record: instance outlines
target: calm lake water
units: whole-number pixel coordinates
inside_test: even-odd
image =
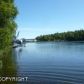
[[[4,77],[11,76],[28,77],[28,81],[27,82],[13,83],[0,83],[1,84],[84,84],[84,42],[38,42],[34,43],[27,43],[25,46],[16,48],[17,49],[13,50],[13,54],[11,51],[9,54],[3,54],[5,55],[1,58],[0,59],[0,76]]]
[[[84,84],[84,42],[37,42],[35,43],[28,43],[27,42],[26,47],[17,48],[16,50],[16,54],[15,54],[17,58],[17,67],[18,65],[17,72],[18,76],[24,76],[28,77],[28,80],[29,84]],[[21,84],[25,84],[27,83],[23,83]]]

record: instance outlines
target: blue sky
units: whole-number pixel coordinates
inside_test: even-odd
[[[55,32],[59,32],[70,31],[74,30],[83,29],[84,27],[84,0],[15,0],[15,3],[18,9],[19,13],[16,19],[16,23],[18,24],[18,30],[20,33],[19,38],[34,38],[39,35],[55,33]]]

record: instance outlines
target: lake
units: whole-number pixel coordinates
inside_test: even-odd
[[[0,65],[2,62],[2,70],[0,67],[0,76],[13,76],[24,77],[28,77],[28,80],[24,82],[16,83],[7,83],[10,84],[84,84],[84,42],[36,42],[32,43],[27,43],[25,46],[16,48],[17,49],[13,50],[13,53],[8,54],[8,57],[6,56],[3,57],[1,61],[0,59]]]
[[[17,64],[18,68],[17,71],[18,76],[24,76],[28,77],[28,81],[30,84],[34,83],[37,84],[41,84],[39,83],[44,84],[84,84],[84,42],[37,42],[35,43],[28,43],[27,42],[26,47],[21,47],[16,49]]]

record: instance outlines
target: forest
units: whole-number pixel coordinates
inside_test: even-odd
[[[69,31],[67,32],[57,33],[45,35],[37,36],[36,39],[38,41],[84,41],[84,30],[83,29],[81,30]]]
[[[18,12],[14,2],[14,0],[0,0],[0,50],[5,48],[11,45],[13,39],[17,26],[17,24],[15,22],[15,17],[17,16]]]

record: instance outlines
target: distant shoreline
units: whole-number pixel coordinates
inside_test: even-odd
[[[38,41],[59,41],[57,42],[62,41],[77,41],[75,42],[80,41],[82,41],[83,43],[84,39],[84,30],[78,30],[74,31],[70,31],[61,33],[57,33],[45,35],[37,36],[36,39]]]
[[[58,43],[60,42],[64,42],[67,43],[65,42],[70,43],[70,42],[77,43],[84,43],[84,41],[37,41],[37,43],[42,42],[40,43],[49,42],[54,42]]]

